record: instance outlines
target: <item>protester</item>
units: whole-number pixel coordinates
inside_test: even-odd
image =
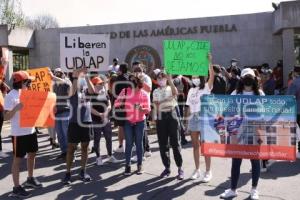
[[[170,151],[169,146],[172,146],[175,161],[178,168],[177,180],[184,180],[184,172],[182,168],[183,160],[182,161],[180,138],[180,131],[178,115],[177,116],[176,109],[177,103],[176,98],[178,94],[177,90],[172,80],[171,76],[167,75],[163,72],[159,72],[157,78],[159,88],[155,89],[153,93],[153,100],[156,116],[155,116],[159,146],[161,156],[163,164],[165,168],[163,172],[161,173],[161,177],[167,177],[171,174],[170,163]]]
[[[144,70],[145,66],[144,66],[139,62],[134,62],[132,65],[133,72],[135,75],[136,76],[141,76],[142,78],[143,83],[143,87],[142,89],[146,92],[150,103],[150,96],[152,89],[152,81],[150,77],[146,74],[145,75]],[[150,148],[148,136],[148,127],[150,126],[148,122],[149,122],[148,120],[150,116],[147,113],[145,121],[145,126],[144,130],[145,130],[143,138],[144,153],[144,157],[151,157],[152,154]],[[137,156],[132,157],[132,161],[136,162],[137,160]]]
[[[294,69],[294,79],[290,86],[289,86],[286,94],[289,95],[294,95],[296,99],[297,105],[297,122],[300,127],[300,66],[295,66]],[[300,140],[298,143],[298,147],[297,158],[299,158],[300,160]]]
[[[77,147],[78,143],[81,143],[81,170],[79,175],[82,181],[87,182],[91,181],[91,177],[86,171],[86,166],[88,158],[88,147],[90,139],[91,125],[92,122],[91,113],[90,95],[96,94],[94,88],[87,74],[87,68],[81,68],[73,72],[72,79],[73,77],[72,84],[70,95],[70,105],[72,115],[70,121],[68,128],[68,144],[66,164],[66,172],[65,177],[63,181],[64,184],[70,184],[71,180],[71,168],[73,161],[74,157],[74,153]]]
[[[237,68],[233,68],[230,72],[229,74],[226,69],[223,66],[221,69],[225,76],[227,80],[228,84],[228,85],[227,89],[226,94],[230,94],[236,89],[237,83],[238,83],[240,78],[239,77],[239,72]]]
[[[131,87],[123,89],[115,102],[115,107],[121,106],[121,104],[124,104],[124,108],[126,113],[126,118],[124,127],[125,135],[125,140],[126,144],[125,153],[126,163],[124,175],[128,176],[131,175],[131,159],[133,143],[134,142],[136,146],[137,160],[137,174],[142,174],[144,171],[142,163],[143,159],[143,142],[144,128],[146,116],[144,116],[150,112],[150,99],[147,94],[143,89],[143,78],[140,74],[136,76],[132,75],[128,77],[131,83]]]
[[[25,71],[18,71],[13,73],[12,77],[13,81],[13,90],[10,91],[5,98],[4,103],[4,120],[10,120],[11,124],[11,132],[13,148],[12,176],[14,185],[12,195],[20,198],[29,197],[30,193],[25,190],[19,183],[20,169],[20,165],[22,160],[27,154],[27,166],[28,176],[27,181],[23,184],[25,187],[40,188],[42,187],[42,184],[33,176],[33,172],[35,167],[35,161],[36,153],[38,150],[38,145],[37,136],[34,132],[34,127],[24,128],[20,127],[20,111],[23,107],[23,105],[20,101],[20,95],[21,89],[25,90],[28,89],[34,77],[29,76],[29,74]]]
[[[274,95],[275,93],[275,89],[276,83],[273,77],[273,74],[271,69],[267,69],[269,70],[265,70],[263,74],[262,73],[263,77],[264,80],[262,85],[264,93],[267,95]]]
[[[234,95],[264,95],[263,91],[259,89],[258,82],[257,78],[254,71],[249,68],[245,68],[241,73],[241,79],[236,90],[231,94]],[[221,198],[227,199],[236,197],[238,195],[237,190],[238,183],[240,174],[240,168],[242,161],[242,159],[238,158],[233,158],[232,160],[231,177],[231,188],[227,190],[222,194],[221,193]],[[250,192],[250,199],[255,200],[259,199],[259,194],[257,188],[258,183],[260,175],[260,160],[251,159],[252,171],[251,169],[252,177],[252,188]]]
[[[120,67],[118,63],[119,61],[119,59],[118,58],[114,58],[113,60],[113,64],[109,66],[109,72],[113,72],[117,73],[119,71],[119,67]]]
[[[3,153],[2,144],[2,138],[1,136],[3,123],[4,121],[4,108],[3,110],[4,102],[4,98],[8,92],[10,88],[6,85],[4,81],[5,81],[4,77],[3,79],[0,79],[0,158],[3,158],[8,157],[8,153],[7,155],[4,151]]]
[[[113,84],[112,91],[113,98],[117,98],[123,89],[129,87],[128,74],[128,66],[126,63],[122,63],[124,64],[121,64],[119,70],[118,75],[115,80]],[[115,119],[115,125],[118,126],[118,136],[119,144],[118,148],[113,151],[119,153],[125,152],[124,151],[123,143],[124,137],[124,120],[120,119]]]
[[[93,95],[91,112],[92,114],[93,127],[94,143],[93,151],[96,153],[96,163],[98,166],[104,164],[100,155],[100,141],[102,132],[105,138],[107,153],[109,157],[108,158],[108,162],[115,163],[121,162],[115,158],[112,154],[112,130],[111,123],[109,117],[109,116],[111,109],[111,103],[108,95],[106,90],[104,86],[104,81],[100,78],[96,76],[90,80],[93,84],[95,89],[95,95]]]
[[[189,106],[189,112],[190,114],[188,124],[188,129],[191,133],[191,136],[193,148],[193,153],[195,165],[196,168],[193,173],[191,177],[192,181],[193,180],[199,179],[201,175],[200,168],[200,155],[199,150],[200,144],[199,139],[201,134],[205,131],[201,125],[200,113],[201,103],[201,96],[210,94],[215,84],[215,79],[216,77],[215,72],[216,66],[212,66],[211,61],[211,56],[209,56],[210,63],[209,72],[209,79],[206,83],[205,77],[201,76],[193,76],[192,79],[193,87],[189,91],[186,104]],[[202,180],[202,182],[208,183],[212,179],[211,164],[211,157],[205,157],[206,171]],[[225,90],[222,92],[226,92]]]
[[[213,65],[213,69],[214,79],[213,86],[211,92],[213,94],[225,95],[227,90],[227,84],[225,79],[221,72],[222,72],[221,67],[218,65]],[[234,70],[236,70],[236,68],[231,69]]]
[[[58,159],[66,159],[67,150],[68,142],[67,135],[69,123],[70,113],[70,105],[69,98],[71,91],[72,84],[70,80],[66,77],[61,68],[57,68],[54,70],[54,74],[50,73],[51,78],[54,82],[53,89],[54,94],[55,92],[57,99],[56,97],[55,119],[55,130],[57,134],[59,144],[60,144],[61,153],[58,157]]]

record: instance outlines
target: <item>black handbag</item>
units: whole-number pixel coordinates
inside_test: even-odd
[[[122,101],[121,105],[117,107],[115,107],[114,112],[114,117],[117,121],[122,122],[120,121],[125,121],[126,113],[125,108],[125,104],[127,92],[127,87],[125,90],[125,97]]]

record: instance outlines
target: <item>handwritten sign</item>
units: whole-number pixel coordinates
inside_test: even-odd
[[[164,58],[164,65],[167,73],[177,75],[191,75],[208,76],[208,71],[209,65],[208,54],[210,51],[211,46],[209,41],[187,40],[163,40]]]
[[[279,160],[296,160],[296,115],[297,111],[296,106],[296,100],[294,96],[263,96],[241,95],[204,95],[201,99],[201,118],[200,122],[203,129],[203,135],[201,138],[204,145],[201,145],[202,153],[206,156],[227,157],[253,159],[261,159],[266,160],[270,159]]]
[[[108,71],[109,61],[109,44],[110,36],[107,34],[67,34],[63,33],[65,34],[60,34],[60,63],[63,70],[67,72],[70,72],[77,68],[87,67],[89,71]]]
[[[52,91],[52,81],[50,75],[48,74],[49,72],[47,67],[42,67],[44,68],[32,69],[28,70],[28,72],[30,75],[35,77],[35,80],[32,81],[29,90],[35,91],[39,91],[48,92]]]
[[[20,112],[20,126],[23,127],[54,127],[55,123],[55,119],[53,111],[53,109],[55,105],[56,100],[56,96],[54,93],[50,92],[41,92],[26,90],[21,90],[20,101],[23,105],[23,107]]]

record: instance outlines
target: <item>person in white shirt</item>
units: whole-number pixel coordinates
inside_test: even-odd
[[[20,198],[29,197],[30,193],[25,190],[19,183],[20,169],[20,163],[27,153],[27,166],[28,176],[27,180],[23,185],[27,187],[38,188],[42,187],[42,185],[33,175],[35,165],[35,161],[36,153],[38,150],[38,145],[37,136],[34,132],[34,127],[30,127],[24,128],[20,127],[20,111],[23,107],[23,105],[20,101],[20,97],[21,89],[24,90],[28,89],[34,77],[29,76],[28,72],[24,71],[13,72],[12,78],[13,80],[13,89],[6,96],[4,102],[4,120],[11,120],[11,132],[13,147],[13,152],[12,175],[14,186],[12,196]]]
[[[237,89],[233,91],[231,95],[258,95],[263,96],[265,95],[263,91],[259,89],[258,79],[257,78],[255,74],[254,70],[253,70],[249,68],[246,68],[242,70],[241,75],[241,79],[238,84]],[[237,191],[236,191],[240,174],[240,168],[242,161],[242,159],[238,158],[233,158],[232,160],[231,179],[231,188],[222,193],[220,197],[224,199],[227,199],[237,197]],[[250,199],[253,200],[258,200],[259,198],[259,194],[257,190],[257,187],[260,175],[260,160],[258,160],[250,159],[252,168],[251,170],[252,176],[252,188],[250,192]]]
[[[191,136],[193,149],[194,160],[196,169],[194,171],[191,177],[192,181],[198,179],[201,177],[200,168],[200,155],[199,150],[200,144],[199,140],[200,134],[204,131],[201,126],[200,112],[201,104],[201,96],[210,94],[213,88],[214,78],[214,72],[213,67],[211,63],[211,55],[209,55],[210,64],[209,71],[209,79],[206,83],[204,76],[192,76],[192,82],[194,87],[189,90],[187,98],[186,105],[189,107],[188,112],[190,114],[188,122],[188,131],[191,132]],[[211,157],[205,157],[206,171],[202,180],[202,182],[208,182],[212,179],[211,166]]]
[[[109,74],[111,72],[117,73],[119,70],[119,66],[118,62],[119,64],[119,59],[118,58],[114,58],[113,60],[113,64],[109,66],[109,71],[108,69]]]

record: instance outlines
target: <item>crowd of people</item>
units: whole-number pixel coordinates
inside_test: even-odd
[[[177,174],[177,180],[183,180],[185,176],[181,148],[189,141],[185,138],[190,135],[192,144],[195,170],[189,174],[192,180],[200,179],[204,182],[209,182],[213,176],[211,169],[211,157],[205,157],[205,172],[202,176],[200,169],[200,152],[199,152],[201,133],[205,132],[201,126],[200,119],[201,96],[207,94],[240,95],[273,95],[286,94],[296,96],[298,107],[297,121],[299,125],[300,115],[300,67],[295,67],[295,69],[289,76],[288,88],[284,88],[282,62],[278,62],[276,67],[272,69],[266,63],[259,67],[253,68],[246,67],[242,69],[238,65],[238,60],[232,59],[229,67],[223,67],[212,63],[212,56],[208,54],[209,64],[209,77],[199,76],[170,75],[166,74],[163,68],[154,69],[152,73],[146,75],[147,67],[143,63],[136,61],[130,65],[123,63],[119,65],[119,61],[116,57],[106,74],[89,73],[86,68],[77,69],[70,73],[66,73],[59,67],[48,71],[53,81],[53,91],[57,97],[55,109],[55,128],[49,128],[50,143],[53,148],[60,148],[61,153],[58,158],[66,161],[66,172],[63,180],[63,184],[70,184],[72,180],[71,170],[74,159],[74,154],[80,143],[81,157],[81,169],[79,175],[83,182],[91,181],[92,177],[87,173],[86,168],[89,152],[89,142],[93,139],[93,146],[90,152],[96,154],[96,165],[102,166],[104,162],[100,153],[100,138],[104,136],[108,158],[107,162],[116,163],[123,162],[114,156],[114,152],[125,153],[125,164],[124,175],[129,177],[133,173],[132,162],[138,163],[136,172],[139,176],[144,173],[143,161],[152,155],[148,137],[148,132],[152,124],[155,124],[162,164],[161,178],[171,175],[170,148],[173,152],[175,163],[178,169]],[[33,127],[25,128],[20,127],[20,111],[23,106],[20,102],[20,90],[29,88],[33,78],[25,70],[12,73],[12,89],[5,85],[1,90],[4,97],[0,112],[0,128],[5,120],[10,120],[13,149],[12,175],[14,185],[12,195],[20,197],[26,197],[30,195],[23,186],[38,188],[43,186],[33,175],[38,144],[37,130]],[[267,170],[269,161],[251,160],[252,170],[252,178],[251,199],[259,199],[259,194],[257,189],[260,173]],[[222,194],[220,198],[229,198],[236,197],[242,159],[232,158],[231,187]],[[27,155],[28,167],[28,178],[22,187],[19,182],[20,161]],[[118,147],[113,150],[112,139],[114,128],[117,128],[118,140]],[[0,145],[1,158],[5,156]],[[300,157],[300,144],[298,144],[298,157]],[[134,148],[137,156],[131,156]]]

